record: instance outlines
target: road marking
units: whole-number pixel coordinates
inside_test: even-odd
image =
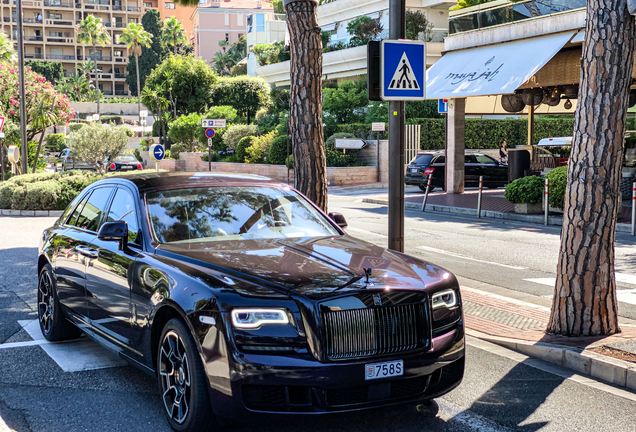
[[[117,354],[85,336],[77,340],[61,343],[52,343],[47,341],[42,334],[40,329],[38,320],[17,321],[34,340],[29,342],[33,345],[40,345],[42,348],[58,365],[65,372],[75,372],[116,367],[127,365]],[[25,342],[17,342],[14,347],[19,346],[30,346]]]
[[[503,296],[485,291],[461,285],[460,284],[460,289],[482,295],[501,300],[508,302],[517,304],[522,306],[531,307],[544,311],[550,312],[550,308],[539,305],[521,300]]]
[[[345,230],[347,231],[351,231],[372,235],[379,237],[387,238],[387,236],[382,234],[377,233],[370,231],[362,229],[350,227],[349,227]]]
[[[483,260],[464,255],[443,250],[426,246],[419,246],[416,248],[432,252],[437,253],[458,258],[487,264],[492,265],[518,270],[523,270],[528,268],[525,267],[508,265],[485,260]]]
[[[435,400],[439,407],[439,416],[443,419],[448,419],[448,422],[456,422],[473,430],[483,432],[510,432],[512,430],[474,412],[468,409],[464,409],[458,405],[443,398]]]
[[[636,305],[636,289],[617,289],[617,299],[619,302]],[[548,286],[554,287],[556,282],[556,278],[532,278],[528,279],[522,279],[525,281],[536,283]],[[629,280],[636,280],[636,277],[626,274],[616,273],[616,280],[625,283],[632,284],[636,283],[636,282],[626,282]],[[545,295],[541,297],[553,299],[553,295]]]

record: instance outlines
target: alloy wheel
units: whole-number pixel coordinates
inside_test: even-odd
[[[160,356],[160,371],[162,390],[162,398],[169,417],[179,424],[181,424],[186,420],[189,410],[191,394],[191,386],[190,367],[184,343],[177,333],[173,331],[169,331],[165,336],[162,342]]]
[[[38,288],[38,316],[43,333],[46,335],[50,333],[52,328],[54,316],[54,307],[53,286],[50,274],[47,272],[43,272],[40,277]]]

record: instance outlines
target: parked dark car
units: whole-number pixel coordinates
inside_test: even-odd
[[[71,203],[57,222],[43,233],[39,254],[38,317],[43,334],[50,342],[77,338],[83,332],[119,353],[126,360],[157,378],[168,424],[176,431],[213,429],[218,417],[243,417],[252,413],[329,413],[422,401],[441,396],[460,384],[463,376],[465,352],[463,315],[458,281],[453,274],[428,262],[351,237],[343,231],[346,221],[340,213],[327,215],[294,189],[258,176],[223,174],[149,173],[103,179],[90,185]]]
[[[508,181],[508,165],[500,162],[494,158],[481,152],[473,151],[465,151],[465,185],[468,187],[477,187],[479,184],[479,177],[484,176],[484,186],[490,188],[495,188],[507,185]],[[432,174],[431,186],[431,190],[437,188],[444,188],[445,178],[445,152],[419,152],[415,158],[407,166],[405,178],[405,184],[419,186],[421,190],[425,190],[428,179],[428,174]]]
[[[142,170],[143,168],[142,164],[132,155],[119,155],[111,161],[110,159],[107,159],[106,163],[109,172],[121,171],[125,171]]]
[[[96,170],[95,166],[87,162],[77,161],[72,159],[70,154],[71,150],[69,148],[65,148],[55,160],[55,171],[62,171],[62,172],[74,169],[92,170]]]

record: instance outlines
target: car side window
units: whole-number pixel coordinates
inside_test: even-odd
[[[126,189],[122,188],[118,188],[111,205],[106,222],[125,221],[128,226],[128,242],[135,244],[140,245],[141,235],[140,237],[138,218],[134,199],[132,194]]]
[[[465,157],[465,163],[475,163],[475,161],[472,154],[466,154]]]
[[[112,187],[104,187],[94,190],[90,197],[84,206],[75,224],[75,226],[91,231],[96,232],[100,226],[100,224],[104,210],[105,209],[112,191]]]
[[[441,164],[445,163],[445,156],[443,155],[439,156],[432,162],[435,164]]]
[[[72,226],[77,226],[77,221],[82,210],[87,201],[90,196],[90,193],[84,197],[80,203],[75,209],[70,219],[68,220],[67,225]]]
[[[477,163],[484,164],[495,165],[497,164],[495,160],[486,155],[482,154],[476,154],[475,157],[477,161]]]

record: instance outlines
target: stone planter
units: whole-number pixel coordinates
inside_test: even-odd
[[[513,205],[515,206],[515,213],[524,214],[540,214],[543,212],[542,207],[542,203],[517,203]]]

